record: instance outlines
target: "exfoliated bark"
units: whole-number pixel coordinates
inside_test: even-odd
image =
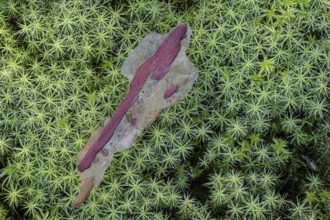
[[[170,66],[180,50],[180,43],[182,39],[186,36],[187,28],[187,24],[180,24],[168,35],[159,47],[156,53],[145,61],[141,66],[135,75],[130,85],[130,89],[128,94],[119,105],[112,118],[110,122],[103,130],[100,136],[88,150],[78,166],[78,171],[82,172],[90,166],[94,159],[96,155],[104,146],[108,142],[112,136],[115,130],[124,116],[137,99],[142,88],[145,82],[152,72],[152,79],[159,80],[163,78],[170,68]]]
[[[111,120],[107,119],[102,127],[97,129],[92,135],[80,154],[77,161],[77,170],[80,177],[80,193],[72,203],[73,208],[77,206],[86,200],[91,189],[99,185],[106,170],[110,163],[114,153],[131,147],[134,141],[139,134],[154,121],[161,110],[171,105],[180,101],[192,87],[193,83],[197,77],[198,71],[189,61],[185,53],[189,43],[191,31],[188,25],[184,23],[177,26],[166,36],[154,33],[148,34],[133,51],[129,54],[122,67],[122,74],[128,78],[130,83],[130,88],[128,94],[118,107]]]

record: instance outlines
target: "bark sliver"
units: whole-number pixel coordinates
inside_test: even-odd
[[[99,185],[105,172],[111,161],[114,153],[131,147],[137,136],[147,127],[153,122],[161,110],[175,103],[177,103],[188,93],[197,77],[198,71],[188,59],[185,52],[188,47],[190,38],[191,30],[187,24],[180,24],[167,35],[162,35],[155,33],[149,33],[134,50],[130,52],[122,67],[122,74],[128,78],[130,83],[130,91],[116,110],[119,120],[116,124],[109,139],[103,139],[112,123],[107,119],[103,127],[96,130],[79,155],[77,163],[77,170],[80,177],[80,193],[72,203],[73,208],[77,206],[86,200],[91,189]],[[136,78],[139,78],[143,65],[146,69],[155,70],[148,67],[149,63],[161,64],[156,69],[154,78],[151,71],[148,75],[136,97],[128,97],[132,91],[136,92]],[[157,61],[162,59],[170,53],[175,53],[165,62]],[[106,144],[96,149],[92,148],[99,144],[101,139]],[[134,119],[134,123],[125,116],[129,110],[129,119]],[[85,158],[89,158],[89,163],[83,163]],[[125,99],[129,99],[130,103],[125,103]],[[111,120],[116,119],[116,112]],[[88,153],[94,151],[94,156]]]

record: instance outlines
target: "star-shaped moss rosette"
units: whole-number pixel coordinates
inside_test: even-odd
[[[128,78],[130,83],[129,92],[119,105],[111,119],[106,119],[104,126],[97,129],[92,135],[78,157],[77,164],[77,170],[80,176],[80,193],[72,203],[73,208],[84,202],[87,198],[92,188],[98,186],[102,180],[104,173],[111,161],[114,153],[131,147],[137,136],[156,119],[156,117],[161,110],[181,100],[191,88],[198,75],[198,70],[188,59],[185,52],[189,45],[191,30],[186,22],[178,25],[167,35],[162,35],[155,33],[149,33],[133,51],[128,56],[122,67],[122,74]]]

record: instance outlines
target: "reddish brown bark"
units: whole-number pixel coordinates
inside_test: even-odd
[[[147,59],[139,68],[132,81],[130,85],[129,93],[127,95],[122,101],[117,108],[110,122],[103,128],[102,132],[97,141],[89,148],[77,167],[78,171],[82,172],[88,168],[89,168],[98,152],[101,151],[104,146],[111,138],[115,130],[127,112],[137,99],[141,90],[147,79],[151,73],[151,78],[157,80],[161,80],[166,74],[169,70],[172,63],[180,50],[180,41],[186,37],[187,28],[187,24],[184,23],[177,26],[164,40],[159,47],[155,54]]]
[[[176,93],[177,93],[179,88],[178,85],[172,85],[172,84],[165,90],[163,98],[166,99],[170,97]]]

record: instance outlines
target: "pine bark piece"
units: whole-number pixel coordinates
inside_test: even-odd
[[[106,120],[104,127],[98,129],[93,134],[79,155],[77,162],[77,171],[80,177],[80,192],[76,199],[71,203],[74,208],[86,200],[90,191],[99,185],[105,172],[111,161],[114,153],[131,147],[137,136],[154,121],[161,110],[181,100],[191,88],[198,75],[198,71],[188,59],[185,52],[189,45],[191,30],[186,22],[178,25],[167,35],[162,35],[155,33],[151,33],[147,34],[137,47],[129,54],[122,67],[122,74],[128,78],[130,83],[130,89],[127,95],[119,105],[111,120]]]
[[[78,168],[78,171],[82,172],[88,168],[92,163],[96,155],[104,146],[111,138],[114,132],[125,115],[129,109],[135,102],[138,98],[139,94],[145,83],[150,74],[152,79],[160,80],[167,74],[173,61],[176,57],[181,48],[180,45],[181,40],[186,37],[187,28],[187,24],[180,24],[171,32],[169,34],[160,45],[155,54],[150,57],[139,67],[130,84],[129,92],[117,108],[109,124],[103,128],[103,130],[97,141],[94,142],[92,146],[87,149],[77,168]]]

